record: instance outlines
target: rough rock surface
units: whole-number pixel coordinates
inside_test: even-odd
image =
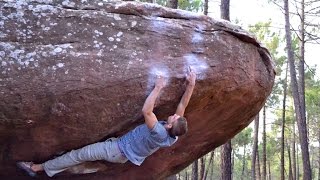
[[[227,141],[249,124],[261,108],[272,89],[275,73],[268,51],[258,43],[254,37],[239,27],[224,21],[202,16],[179,10],[172,10],[156,5],[131,2],[52,0],[20,0],[15,2],[7,0],[0,2],[0,163],[0,177],[26,178],[15,166],[17,160],[32,160],[40,162],[50,159],[59,152],[76,148],[114,136],[119,136],[143,122],[141,109],[145,99],[153,86],[155,74],[161,73],[168,78],[168,84],[161,94],[154,111],[161,120],[174,113],[177,104],[184,91],[184,77],[187,67],[191,66],[196,72],[198,76],[196,87],[186,113],[189,124],[189,132],[172,147],[159,150],[145,161],[140,168],[130,163],[122,164],[114,164],[102,162],[96,162],[75,168],[56,177],[63,179],[160,179],[179,171],[201,156]],[[95,174],[75,175],[76,171],[88,172],[99,166],[100,170]]]

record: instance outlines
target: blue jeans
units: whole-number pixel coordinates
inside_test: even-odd
[[[73,150],[63,155],[51,160],[47,161],[46,162],[42,164],[47,175],[51,177],[58,173],[63,171],[75,165],[88,161],[105,160],[109,162],[118,163],[124,163],[128,160],[121,152],[118,145],[117,138],[110,138],[104,142],[100,142],[85,146],[85,147],[75,150]]]

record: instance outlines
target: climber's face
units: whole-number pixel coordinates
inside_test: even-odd
[[[180,116],[176,114],[173,115],[168,117],[167,123],[173,125],[177,120],[178,118],[179,120]]]
[[[184,134],[188,131],[186,118],[180,116],[176,114],[173,115],[168,117],[167,123],[164,126],[168,132],[171,137],[180,136]]]

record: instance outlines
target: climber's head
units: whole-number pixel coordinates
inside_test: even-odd
[[[183,117],[176,114],[173,115],[168,117],[167,123],[166,127],[171,137],[172,136],[180,136],[186,133],[188,130],[186,118]]]

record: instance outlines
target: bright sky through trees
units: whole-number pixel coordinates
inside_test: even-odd
[[[230,17],[232,22],[240,21],[239,23],[244,29],[248,29],[248,26],[256,24],[258,22],[268,22],[271,18],[272,26],[276,31],[280,30],[284,33],[284,16],[279,7],[274,4],[268,2],[268,0],[230,0]],[[316,75],[319,80],[320,78],[320,58],[319,60],[320,44],[314,44],[306,43],[306,56],[305,61],[308,66],[312,66],[317,65],[317,70]],[[221,2],[217,0],[209,0],[209,10],[208,15],[215,18],[220,18],[220,11],[219,7]],[[299,19],[295,18],[290,21],[296,24],[299,24]],[[318,24],[320,23],[320,19],[313,19],[313,23]],[[290,11],[295,11],[295,7],[292,4],[290,7]],[[284,51],[283,54],[287,54]]]

